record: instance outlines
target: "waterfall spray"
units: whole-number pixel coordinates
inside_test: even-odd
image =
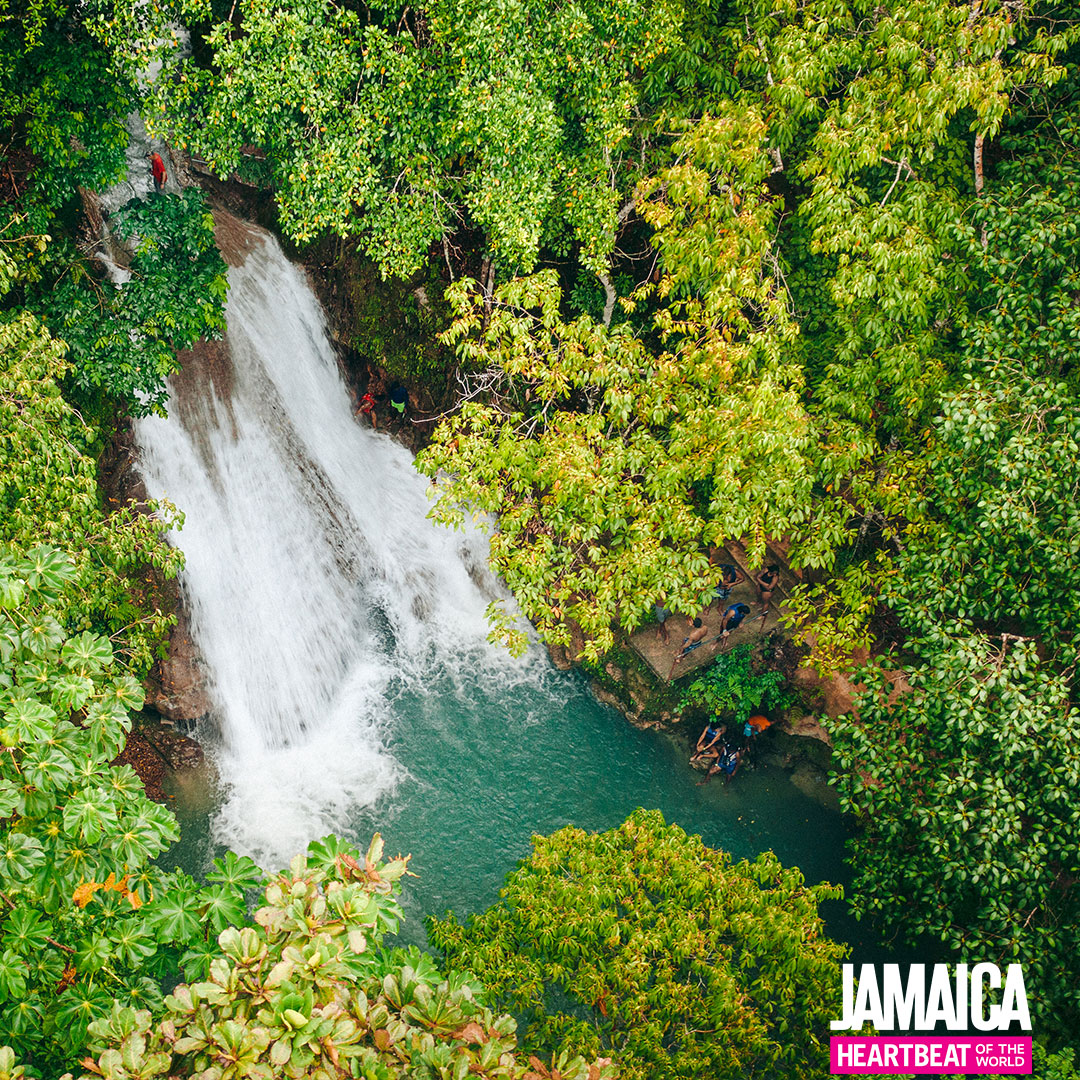
[[[168,420],[149,417],[136,424],[141,468],[152,498],[168,498],[184,512],[187,521],[176,541],[187,557],[181,582],[195,638],[207,666],[221,737],[213,752],[226,794],[213,826],[216,839],[273,867],[394,789],[402,770],[385,747],[391,715],[385,700],[391,683],[421,685],[432,670],[489,668],[500,677],[525,677],[542,663],[536,654],[518,663],[486,643],[485,607],[500,591],[486,569],[486,540],[476,532],[448,532],[427,521],[426,481],[416,473],[406,449],[355,422],[315,297],[300,271],[289,263],[271,237],[252,228],[243,264],[229,269],[227,354],[212,372],[185,372],[172,383]]]

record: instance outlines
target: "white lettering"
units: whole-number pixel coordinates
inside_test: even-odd
[[[1003,998],[998,1018],[999,1029],[1005,1031],[1013,1021],[1018,1022],[1025,1031],[1031,1031],[1031,1024],[1022,969],[1020,964],[1009,964],[1007,968]]]
[[[860,1027],[867,1021],[879,1030],[883,1027],[882,1007],[874,965],[864,964],[861,969],[853,1014],[853,1027]]]
[[[906,988],[902,986],[900,978],[900,966],[896,964],[884,964],[883,995],[884,1012],[882,1027],[887,1030],[908,1029],[912,1026],[917,1004],[921,1006],[925,997],[925,964],[910,964]]]
[[[853,1000],[854,996],[853,981],[853,965],[847,963],[842,965],[842,1018],[831,1022],[830,1027],[833,1031],[852,1029],[856,1026],[853,1021]]]
[[[1001,984],[1000,972],[996,965],[991,963],[980,963],[973,966],[971,978],[971,996],[970,1015],[971,1025],[978,1031],[990,1031],[998,1029],[998,1017],[999,1007],[992,1003],[984,1013],[984,977],[991,988],[997,989]]]
[[[967,963],[960,963],[951,975],[948,964],[935,964],[927,988],[925,964],[909,965],[906,979],[901,978],[899,964],[883,964],[883,982],[879,989],[876,965],[861,964],[856,984],[854,964],[842,965],[842,1018],[829,1023],[833,1031],[847,1030],[858,1031],[868,1024],[878,1031],[910,1030],[931,1031],[939,1024],[952,1032],[966,1031],[969,1027],[982,1032],[1007,1031],[1011,1023],[1019,1024],[1026,1032],[1031,1030],[1030,1014],[1021,964],[1009,964],[1005,978],[1001,1005],[996,1004],[987,991],[1002,988],[1002,974],[994,963],[978,963],[969,970]]]
[[[961,963],[956,966],[955,979],[956,991],[955,1012],[957,1020],[957,1027],[952,1030],[961,1031],[966,1030],[967,1024],[969,979],[967,963]]]
[[[944,1022],[948,1030],[959,1030],[953,991],[947,965],[937,964],[934,968],[924,1013],[919,1027],[929,1029],[940,1022]]]

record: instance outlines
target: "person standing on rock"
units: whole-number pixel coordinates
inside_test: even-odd
[[[668,631],[665,623],[672,613],[665,605],[664,601],[656,601],[654,605],[655,616],[658,624],[658,628],[656,634],[657,638],[666,644],[668,640]]]
[[[156,194],[163,194],[167,178],[167,174],[164,162],[160,155],[156,152],[153,152],[148,155],[151,167],[154,185]]]
[[[744,575],[733,565],[729,563],[720,563],[718,567],[720,574],[720,579],[714,590],[713,599],[708,607],[711,608],[714,602],[717,606],[729,597],[732,590],[745,579]]]
[[[369,390],[360,398],[355,410],[355,415],[358,417],[362,416],[370,419],[373,430],[377,430],[377,416],[375,410],[375,400]]]
[[[396,383],[390,388],[389,401],[390,405],[399,415],[402,420],[407,419],[409,404],[408,391],[401,383]]]

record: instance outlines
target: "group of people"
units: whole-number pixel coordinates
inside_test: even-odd
[[[699,784],[707,783],[715,774],[723,772],[726,780],[732,779],[737,773],[741,763],[755,737],[770,726],[772,722],[766,716],[756,715],[743,722],[741,739],[729,735],[725,725],[716,719],[710,721],[700,735],[689,763],[709,762],[705,777]]]
[[[354,415],[368,419],[374,430],[378,430],[378,417],[376,411],[376,394],[381,396],[383,389],[383,379],[377,375],[370,379],[365,393],[358,398],[354,410]],[[409,409],[408,389],[396,382],[390,389],[387,395],[387,403],[402,420],[407,416]]]
[[[746,580],[746,576],[735,566],[729,563],[718,563],[720,578],[702,615],[708,615],[714,605],[718,606],[728,599],[733,589]],[[770,608],[772,595],[779,582],[780,571],[778,564],[770,564],[753,579],[759,591],[761,605],[760,612],[762,620],[766,618]],[[705,644],[710,632],[701,615],[693,620],[692,629],[684,639],[682,647],[673,660],[670,677],[675,667],[693,651]],[[727,640],[731,632],[739,627],[752,610],[746,603],[736,602],[723,610],[718,634],[714,640],[718,642]],[[671,613],[662,603],[656,603],[655,609],[658,626],[657,635],[660,640],[666,643],[668,639],[667,620]],[[715,553],[709,560],[714,561]]]

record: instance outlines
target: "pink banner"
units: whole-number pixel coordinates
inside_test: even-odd
[[[873,1037],[833,1037],[830,1041],[831,1074],[924,1074],[1029,1075],[1032,1070],[1031,1037],[937,1037],[877,1036]]]

